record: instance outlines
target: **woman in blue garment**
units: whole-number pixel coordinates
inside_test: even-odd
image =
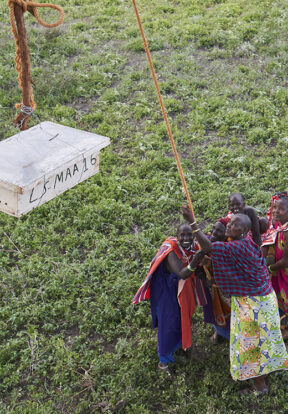
[[[177,238],[173,237],[169,237],[164,241],[151,263],[147,277],[133,299],[132,303],[135,304],[146,299],[150,299],[152,318],[154,328],[158,327],[158,350],[159,362],[158,367],[162,370],[168,370],[168,362],[174,362],[173,354],[177,349],[181,347],[185,349],[191,346],[192,341],[191,328],[191,318],[197,303],[202,304],[206,304],[204,289],[202,281],[194,277],[194,273],[197,266],[200,261],[204,256],[204,252],[197,252],[198,246],[194,243],[194,239],[191,227],[184,223],[179,226],[177,230]]]

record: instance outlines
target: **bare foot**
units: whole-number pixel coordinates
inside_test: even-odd
[[[265,376],[263,374],[262,376],[254,378],[254,384],[253,388],[257,391],[261,392],[268,392],[268,388],[265,380]]]
[[[247,395],[252,394],[256,396],[261,396],[267,393],[268,393],[269,390],[265,380],[265,375],[262,375],[262,376],[254,378],[253,381],[254,383],[252,387],[243,389],[239,391],[239,394],[243,395]]]
[[[285,326],[284,329],[281,330],[282,335],[283,339],[284,340],[288,339],[288,330]]]

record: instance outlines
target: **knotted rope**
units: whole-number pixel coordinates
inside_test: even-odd
[[[45,27],[50,28],[56,27],[63,23],[64,19],[64,13],[63,9],[59,6],[53,4],[47,3],[37,3],[32,1],[20,0],[8,0],[8,4],[10,9],[10,18],[12,26],[13,26],[13,19],[11,19],[11,8],[13,14],[13,3],[15,3],[22,7],[24,13],[28,10],[31,14],[35,15],[34,16],[41,25]],[[39,17],[38,13],[37,8],[45,8],[43,7],[54,9],[58,11],[60,15],[59,19],[57,22],[53,23],[50,24],[45,22]]]
[[[18,0],[8,0],[9,12],[12,34],[13,32],[16,48],[16,54],[15,58],[16,68],[18,75],[17,79],[19,87],[22,92],[22,102],[15,104],[16,108],[21,108],[18,116],[14,119],[13,124],[18,126],[20,130],[28,129],[28,118],[32,115],[36,108],[36,104],[34,100],[31,75],[30,74],[30,57],[24,20],[24,13],[28,10],[42,26],[49,28],[57,27],[64,21],[64,10],[59,6],[47,3],[37,3],[32,1]],[[50,24],[45,22],[39,17],[37,9],[43,7],[54,9],[58,11],[60,15],[59,19],[57,22]]]
[[[140,30],[143,43],[148,60],[155,87],[157,92],[158,97],[164,119],[166,126],[168,134],[172,147],[176,161],[181,180],[185,193],[188,203],[190,209],[193,217],[193,221],[196,221],[194,210],[192,204],[183,172],[181,164],[176,147],[175,143],[170,126],[163,101],[154,67],[150,52],[141,21],[136,2],[136,0],[132,0],[136,15],[137,20]]]

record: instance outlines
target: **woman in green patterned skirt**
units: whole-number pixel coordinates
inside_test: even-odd
[[[229,241],[211,243],[195,222],[190,225],[202,249],[211,255],[214,279],[223,292],[231,295],[230,361],[231,375],[234,380],[244,380],[253,379],[253,388],[243,389],[243,393],[255,392],[259,395],[267,393],[268,389],[265,379],[266,374],[277,370],[288,369],[288,355],[281,334],[277,299],[271,283],[266,263],[260,248],[247,234],[251,227],[251,222],[248,216],[241,214],[236,214],[229,221],[226,228],[226,235]],[[188,206],[184,205],[182,209],[184,218],[189,222],[193,222],[193,217]]]

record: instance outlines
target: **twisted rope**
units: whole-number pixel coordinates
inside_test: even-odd
[[[11,24],[11,29],[14,37],[16,49],[16,54],[15,58],[16,68],[18,74],[17,79],[19,87],[22,92],[22,102],[15,104],[16,108],[21,108],[20,113],[12,123],[16,125],[22,130],[28,128],[27,124],[28,118],[32,115],[36,108],[36,104],[34,100],[32,81],[30,74],[30,56],[28,47],[23,15],[28,10],[42,26],[49,28],[57,27],[64,21],[64,10],[59,6],[47,3],[37,3],[32,1],[18,0],[8,0],[9,12],[9,16]],[[54,9],[58,11],[60,15],[59,20],[51,24],[44,22],[39,16],[37,9],[43,7]],[[31,108],[28,112],[27,114],[27,108]]]
[[[140,30],[143,43],[148,60],[155,87],[157,92],[158,99],[160,104],[166,127],[168,134],[172,147],[176,161],[181,180],[185,193],[188,203],[190,209],[193,217],[193,221],[196,221],[195,215],[190,196],[188,190],[185,178],[183,172],[181,164],[176,147],[165,108],[162,96],[160,90],[158,82],[150,52],[141,21],[136,2],[136,0],[132,0],[137,20]]]
[[[45,27],[50,28],[56,27],[63,23],[64,19],[64,12],[63,10],[60,6],[48,3],[37,3],[32,1],[20,0],[8,0],[8,4],[11,11],[11,4],[13,7],[13,3],[15,3],[22,7],[24,14],[27,10],[29,11],[33,14],[36,19],[37,19],[38,23]],[[54,9],[58,11],[60,15],[59,20],[54,23],[50,24],[45,22],[39,17],[38,13],[37,8],[49,8]]]

